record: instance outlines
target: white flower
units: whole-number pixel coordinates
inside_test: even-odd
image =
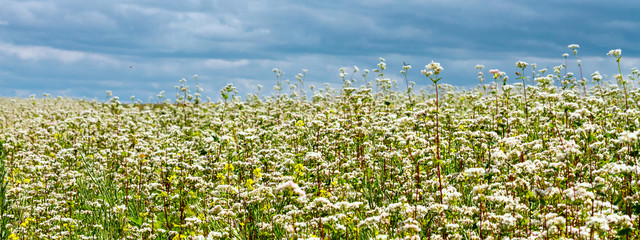
[[[455,230],[459,229],[459,225],[454,223],[448,223],[450,224],[446,224],[446,226],[447,230],[452,231],[457,231]]]
[[[322,159],[322,153],[318,152],[307,152],[305,156],[305,160],[308,161],[318,161]]]
[[[591,75],[593,80],[595,81],[599,81],[602,80],[602,75],[598,72],[600,71],[597,71],[595,72]]]
[[[305,196],[305,192],[295,183],[291,181],[287,181],[287,182],[282,183],[276,187],[276,192],[287,191],[291,190],[294,193],[300,196]]]
[[[195,216],[191,217],[185,218],[186,224],[186,226],[190,226],[199,225],[201,223],[201,219]]]
[[[405,224],[405,229],[408,231],[420,232],[421,230],[421,228],[416,224],[407,224],[406,226]]]
[[[614,77],[616,80],[622,81],[623,79],[623,75],[619,74],[615,74]]]
[[[610,56],[619,57],[621,54],[622,50],[620,49],[612,49],[614,50],[611,50],[606,54]]]
[[[621,133],[619,137],[619,141],[620,140],[627,143],[632,143],[636,141],[637,141],[638,137],[636,132],[630,132],[624,131],[626,132]]]
[[[433,71],[428,71],[424,69],[420,71],[422,72],[421,73],[427,77],[431,77],[429,76],[433,75]]]
[[[443,69],[440,64],[440,63],[432,61],[431,62],[431,63],[425,66],[425,69],[430,70],[432,70],[435,75],[439,74]]]
[[[469,168],[465,170],[465,174],[473,176],[481,176],[485,175],[485,169],[483,168]]]
[[[519,61],[516,63],[516,67],[523,69],[527,67],[528,65],[528,63],[527,62]]]
[[[322,209],[326,210],[334,207],[334,205],[327,199],[323,197],[318,197],[314,199],[305,209],[311,210],[316,209]]]
[[[574,50],[575,50],[580,47],[578,44],[570,44],[569,46],[568,44],[568,48]]]
[[[382,70],[385,70],[386,68],[386,64],[383,62],[381,62],[376,66]]]
[[[294,229],[293,226],[289,225],[286,225],[285,227],[285,231],[289,233],[294,233]]]

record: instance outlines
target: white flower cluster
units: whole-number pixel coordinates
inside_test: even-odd
[[[515,64],[523,83],[509,84],[507,74],[497,69],[488,70],[496,84],[463,91],[447,84],[429,84],[435,91],[399,91],[384,71],[389,67],[382,58],[375,70],[379,78],[366,83],[366,68],[362,80],[353,78],[359,67],[341,69],[344,89],[315,89],[310,100],[302,89],[306,70],[297,75],[289,94],[278,92],[268,96],[251,95],[241,101],[233,85],[224,86],[219,102],[203,102],[191,97],[185,80],[181,82],[175,102],[160,97],[163,103],[121,103],[109,91],[105,102],[46,97],[23,99],[0,98],[0,179],[3,204],[0,231],[7,228],[11,239],[439,239],[638,239],[640,216],[640,139],[640,92],[633,83],[619,86],[596,71],[592,76],[595,84],[581,89],[572,87],[573,74],[560,64],[550,75],[523,60]],[[433,61],[421,72],[435,83],[441,79],[442,65]],[[532,85],[523,74],[527,66],[535,68]],[[621,51],[613,49],[610,55],[620,57]],[[274,69],[278,80],[285,73]],[[575,51],[580,46],[573,44],[568,47]],[[411,70],[406,63],[401,70]]]

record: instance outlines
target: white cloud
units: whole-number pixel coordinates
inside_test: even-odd
[[[609,21],[601,23],[604,27],[629,31],[634,31],[640,28],[640,23],[633,21],[613,20],[614,21]]]
[[[117,64],[116,60],[106,55],[77,51],[66,50],[45,46],[37,46],[15,45],[10,43],[0,42],[0,52],[6,55],[15,56],[22,60],[36,61],[47,60],[52,60],[61,62],[67,64],[85,60],[96,61],[106,64]]]
[[[87,12],[80,12],[67,14],[63,17],[66,23],[76,27],[81,26],[95,28],[99,27],[100,28],[104,28],[115,29],[116,25],[115,21],[111,17],[99,12],[95,11],[89,11]]]
[[[225,15],[213,15],[205,13],[196,12],[176,13],[176,20],[174,20],[167,25],[170,32],[181,32],[199,37],[219,39],[245,39],[251,37],[256,37],[262,35],[269,34],[271,30],[263,28],[252,29],[248,28],[244,22],[235,16]]]
[[[155,15],[165,15],[169,13],[171,13],[167,10],[166,10],[158,8],[148,7],[144,7],[133,4],[116,4],[115,7],[116,11],[122,15],[126,17],[138,15],[154,16]]]
[[[244,59],[233,61],[232,61],[221,59],[209,59],[205,61],[205,66],[216,69],[225,69],[238,67],[247,65],[250,62],[246,59]]]
[[[28,97],[29,95],[34,94],[32,89],[16,89],[13,91],[16,96],[22,98]]]
[[[1,14],[8,18],[13,19],[13,21],[25,24],[34,25],[40,25],[48,23],[45,19],[51,16],[56,14],[58,10],[56,3],[52,2],[21,1],[9,1],[7,2],[2,2],[3,6],[0,10],[0,14]]]
[[[120,80],[106,80],[102,81],[96,81],[95,84],[100,87],[107,87],[120,88],[125,86],[126,84],[126,83]]]
[[[475,64],[483,64],[488,68],[498,68],[511,74],[517,69],[514,64],[518,60],[538,63],[538,69],[563,64],[561,54],[570,50],[565,47],[571,43],[582,44],[580,51],[585,77],[596,70],[610,75],[618,69],[612,57],[604,56],[609,49],[622,48],[624,52],[622,63],[623,71],[640,64],[637,58],[636,30],[640,25],[624,15],[618,17],[605,5],[592,0],[589,8],[578,5],[568,12],[546,0],[535,4],[517,4],[502,0],[492,1],[465,1],[411,0],[401,3],[388,0],[356,1],[345,3],[335,1],[303,2],[289,0],[273,2],[227,1],[202,1],[174,2],[88,1],[0,0],[0,37],[0,65],[7,66],[0,73],[0,81],[26,78],[10,88],[19,89],[27,82],[55,83],[63,86],[73,79],[87,81],[73,84],[74,94],[103,96],[102,90],[108,86],[123,93],[139,96],[148,89],[170,91],[180,78],[200,74],[200,83],[209,87],[212,97],[217,98],[217,92],[228,80],[238,85],[240,92],[253,92],[257,83],[264,85],[263,93],[268,93],[277,80],[270,69],[277,67],[287,72],[283,79],[294,80],[294,76],[304,68],[309,70],[305,78],[305,86],[311,83],[320,88],[326,82],[341,84],[337,68],[357,65],[362,69],[375,67],[378,57],[386,57],[390,76],[399,80],[399,86],[404,88],[403,77],[398,72],[404,60],[415,67],[409,73],[409,80],[425,86],[427,82],[418,71],[431,60],[441,62],[445,68],[445,84],[477,85]],[[576,60],[569,59],[568,70],[578,74]],[[592,17],[583,21],[572,21],[578,15]],[[29,87],[57,88],[57,86],[33,84]],[[589,58],[594,51],[597,58]],[[629,5],[629,11],[638,7]],[[100,89],[95,94],[90,89]]]

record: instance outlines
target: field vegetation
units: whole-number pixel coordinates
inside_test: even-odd
[[[638,239],[640,235],[640,176],[639,161],[640,73],[635,68],[625,77],[620,73],[608,79],[597,72],[584,76],[567,72],[566,63],[550,69],[536,69],[536,65],[518,61],[515,66],[517,73],[510,78],[502,71],[477,66],[480,86],[465,90],[450,85],[440,77],[445,68],[432,61],[421,71],[429,88],[416,91],[410,79],[391,80],[383,58],[374,70],[340,68],[343,87],[318,89],[304,84],[304,71],[292,81],[284,81],[281,70],[273,69],[279,81],[271,95],[250,94],[241,100],[232,84],[222,89],[219,102],[204,100],[197,85],[192,91],[183,79],[172,101],[160,93],[157,104],[125,103],[110,94],[105,102],[60,98],[0,99],[0,215],[0,239],[13,239]],[[612,64],[621,64],[621,50],[611,50]],[[400,72],[406,77],[412,66],[405,65]],[[577,60],[577,45],[569,45]]]

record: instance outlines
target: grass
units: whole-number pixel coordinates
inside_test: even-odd
[[[308,99],[303,87],[290,87],[289,95],[279,92],[269,96],[250,95],[240,101],[232,84],[221,90],[222,99],[216,103],[200,101],[199,88],[193,96],[183,80],[177,88],[177,98],[170,102],[161,93],[159,104],[121,104],[115,96],[105,103],[64,98],[0,99],[3,115],[0,119],[0,178],[1,239],[22,239],[420,239],[637,239],[640,235],[640,186],[638,173],[640,90],[629,85],[638,77],[635,70],[631,78],[616,77],[616,83],[606,83],[594,74],[595,85],[587,85],[561,72],[563,65],[549,75],[524,62],[518,62],[519,76],[512,85],[503,72],[491,70],[493,82],[480,85],[477,89],[463,90],[444,84],[437,74],[445,69],[431,62],[423,72],[433,86],[430,91],[411,92],[413,85],[399,86],[385,76],[386,65],[382,58],[373,81],[343,77],[344,88],[313,90]],[[303,86],[303,75],[298,75],[298,85]],[[526,76],[526,69],[533,69],[531,78]],[[403,74],[412,68],[405,64]]]

